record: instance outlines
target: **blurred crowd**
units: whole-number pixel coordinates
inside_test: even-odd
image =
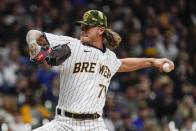
[[[110,27],[121,35],[123,40],[119,48],[114,50],[119,58],[130,57],[153,57],[158,58],[167,57],[175,62],[175,70],[167,74],[151,68],[141,70],[129,73],[120,73],[115,75],[111,82],[107,96],[106,104],[104,108],[104,119],[106,124],[110,131],[174,131],[178,129],[185,131],[196,131],[196,7],[196,0],[96,0],[0,0],[0,130],[5,131],[26,131],[37,127],[47,122],[53,118],[55,114],[55,107],[58,101],[59,85],[59,75],[58,67],[51,68],[44,64],[40,65],[36,65],[29,60],[28,48],[25,40],[27,31],[31,29],[35,29],[60,35],[66,35],[74,37],[79,37],[80,27],[73,26],[74,21],[81,19],[84,12],[90,9],[97,9],[103,11],[108,18]]]

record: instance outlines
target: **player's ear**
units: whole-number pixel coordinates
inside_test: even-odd
[[[99,27],[99,35],[102,35],[104,32],[105,28],[103,27]]]

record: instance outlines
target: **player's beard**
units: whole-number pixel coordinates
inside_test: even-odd
[[[84,34],[81,33],[80,38],[81,43],[84,44],[90,44],[91,43],[89,38],[88,35]]]
[[[98,38],[98,33],[96,32],[91,33],[81,32],[80,36],[80,40],[82,44],[87,45],[94,45],[96,41]]]

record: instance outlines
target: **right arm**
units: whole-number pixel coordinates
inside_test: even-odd
[[[120,59],[121,63],[122,63],[118,70],[118,72],[129,72],[134,71],[140,69],[151,67],[153,67],[157,68],[161,71],[163,70],[162,67],[163,69],[163,64],[166,63],[168,63],[170,65],[170,69],[173,70],[174,68],[174,63],[170,60],[166,58],[159,59],[155,58],[123,58],[125,59]]]

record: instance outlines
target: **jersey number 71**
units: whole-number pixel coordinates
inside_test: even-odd
[[[99,84],[100,89],[101,87],[98,97],[99,98],[101,97],[103,90],[106,95],[106,86],[102,84]]]

